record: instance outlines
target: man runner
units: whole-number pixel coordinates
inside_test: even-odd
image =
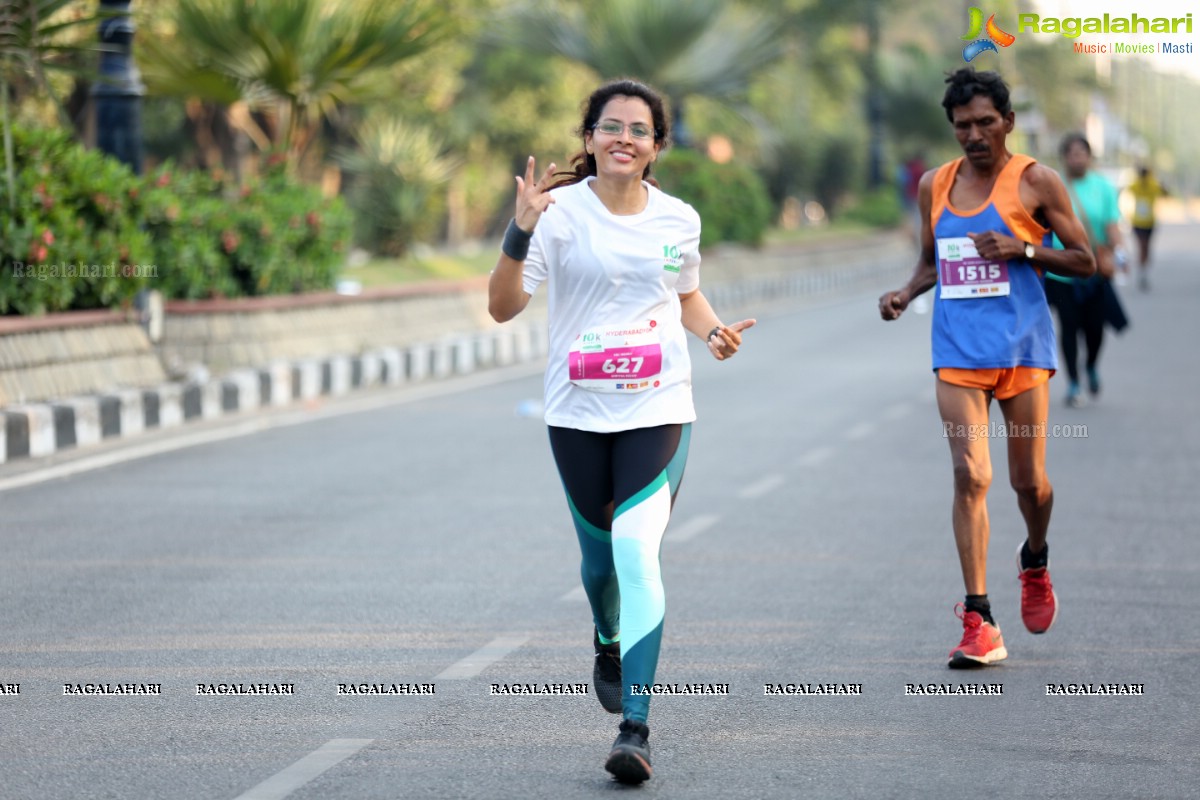
[[[1043,285],[1043,271],[1078,277],[1092,276],[1096,268],[1089,243],[1058,174],[1027,156],[1008,152],[1005,139],[1015,125],[1007,86],[998,73],[963,68],[950,75],[942,104],[965,156],[925,173],[920,182],[921,239],[919,260],[908,284],[879,298],[882,319],[896,320],[915,297],[937,286],[932,332],[932,350],[938,407],[951,450],[954,477],[953,528],[966,590],[965,602],[954,607],[964,627],[962,640],[948,655],[951,669],[991,664],[1008,655],[992,614],[986,588],[986,564],[989,530],[986,496],[992,477],[987,429],[990,401],[995,396],[1006,422],[1010,481],[1026,524],[1027,539],[1018,549],[1018,571],[1022,583],[1021,614],[1028,631],[1042,634],[1055,622],[1058,606],[1048,572],[1047,532],[1054,492],[1044,470],[1049,380],[1056,368],[1055,336]],[[1050,248],[1051,232],[1058,235],[1064,250]]]

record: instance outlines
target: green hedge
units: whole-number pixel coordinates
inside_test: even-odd
[[[124,165],[94,150],[85,149],[60,130],[15,130],[17,201],[15,213],[7,213],[7,196],[0,194],[0,314],[28,314],[125,305],[141,288],[155,288],[170,298],[258,295],[329,289],[333,285],[349,241],[351,219],[341,199],[325,200],[317,189],[291,179],[280,164],[270,166],[258,180],[240,189],[224,176],[178,170],[167,164],[145,177],[134,176]]]
[[[856,203],[850,206],[844,213],[844,219],[875,227],[892,227],[900,224],[904,217],[904,209],[898,192],[895,187],[889,185],[868,192]]]
[[[691,204],[700,215],[702,223],[701,247],[724,241],[759,245],[771,221],[772,207],[766,187],[757,174],[747,167],[734,163],[718,164],[697,151],[679,149],[670,151],[659,161],[654,173],[665,191]]]
[[[270,167],[257,181],[239,189],[225,176],[176,170],[168,163],[147,176],[144,199],[144,220],[160,263],[161,290],[169,297],[193,299],[215,296],[233,297],[291,293],[332,288],[342,264],[351,233],[350,215],[341,199],[327,200],[317,188],[293,181],[279,164]]]
[[[64,132],[14,129],[16,208],[10,209],[7,182],[0,180],[0,313],[36,314],[54,311],[115,306],[129,300],[148,281],[143,275],[155,261],[149,235],[140,228],[140,182],[125,166],[97,151],[89,151],[75,144]]]

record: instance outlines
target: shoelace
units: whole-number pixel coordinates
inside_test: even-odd
[[[957,603],[954,608],[954,613],[964,624],[964,632],[959,647],[968,646],[978,641],[982,635],[983,617],[977,612],[967,611],[963,603]]]
[[[619,653],[613,653],[603,649],[595,655],[598,661],[601,676],[606,680],[616,680],[620,674],[621,664]]]
[[[1023,570],[1020,574],[1022,585],[1022,603],[1027,604],[1044,604],[1050,602],[1052,588],[1047,568],[1040,568]]]

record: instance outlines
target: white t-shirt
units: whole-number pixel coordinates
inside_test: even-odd
[[[649,192],[646,208],[636,215],[612,215],[589,185],[592,179],[553,190],[555,201],[538,220],[522,275],[524,291],[532,295],[543,281],[548,283],[549,357],[545,380],[545,420],[548,425],[598,432],[607,432],[695,421],[690,364],[678,295],[698,289],[700,220],[693,207],[643,182]],[[579,349],[586,340],[620,343],[616,337],[633,332],[634,350],[607,349],[591,361],[592,389],[571,380],[582,377]],[[609,371],[630,368],[628,355],[652,355],[633,359],[639,373]],[[658,351],[661,355],[661,368],[654,371]]]

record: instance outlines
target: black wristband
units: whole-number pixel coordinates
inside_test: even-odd
[[[706,337],[706,341],[710,340],[714,336],[718,336],[723,326],[719,325],[712,329]]]
[[[522,262],[526,259],[533,234],[525,231],[518,226],[514,217],[510,222],[506,230],[501,248],[503,253],[515,261]]]

